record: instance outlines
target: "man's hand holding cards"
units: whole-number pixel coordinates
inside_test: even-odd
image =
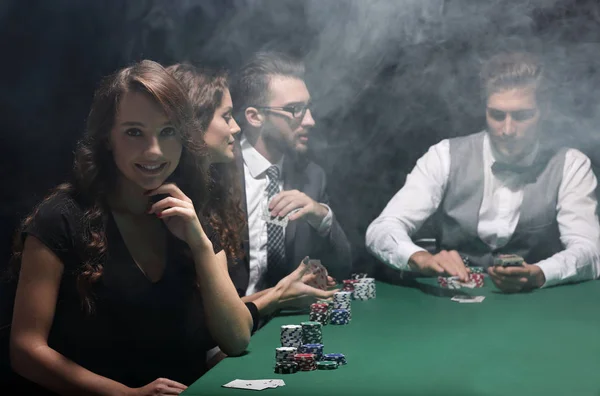
[[[488,267],[488,273],[496,286],[501,290],[505,292],[518,292],[527,289],[542,287],[545,282],[545,275],[539,266],[527,264],[522,257],[515,255],[500,255],[494,258],[494,266]]]
[[[329,212],[328,207],[318,203],[304,193],[297,190],[291,190],[287,191],[283,191],[273,197],[268,204],[267,211],[269,217],[276,218],[286,218],[285,226],[288,221],[294,221],[303,217],[314,227],[318,229],[322,222]]]
[[[517,255],[513,254],[501,254],[494,257],[494,266],[511,267],[517,267],[522,266],[524,262],[523,258]]]

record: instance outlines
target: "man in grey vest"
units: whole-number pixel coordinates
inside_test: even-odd
[[[539,126],[546,107],[540,104],[544,87],[542,66],[533,55],[525,53],[507,53],[494,56],[484,65],[481,74],[486,103],[487,130],[463,137],[444,140],[430,148],[408,176],[405,185],[391,200],[378,218],[371,223],[366,234],[367,248],[383,262],[394,268],[419,272],[426,275],[458,276],[464,281],[469,277],[461,256],[467,256],[474,265],[485,267],[497,287],[506,292],[517,292],[522,290],[596,278],[600,275],[600,228],[596,212],[597,202],[594,192],[597,184],[589,159],[578,150],[551,147]],[[431,254],[412,242],[411,236],[435,213],[438,254]],[[522,267],[493,267],[493,257],[498,254],[518,254],[526,260]]]

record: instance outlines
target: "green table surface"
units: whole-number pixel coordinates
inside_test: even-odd
[[[377,299],[352,302],[352,322],[348,325],[323,327],[324,353],[345,353],[348,364],[335,370],[306,372],[284,375],[274,374],[275,347],[280,346],[280,326],[308,321],[308,315],[277,317],[254,335],[245,356],[225,359],[188,388],[184,395],[248,395],[257,391],[222,388],[223,384],[233,380],[284,379],[286,386],[260,391],[268,395],[388,395],[571,395],[575,396],[600,395],[600,282],[594,281],[539,290],[521,294],[500,294],[487,277],[485,287],[478,289],[461,289],[464,294],[487,296],[481,304],[456,303],[449,299],[458,292],[437,288],[433,279],[421,281],[414,287],[404,287],[377,282]]]

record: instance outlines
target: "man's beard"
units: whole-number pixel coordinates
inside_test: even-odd
[[[300,144],[295,134],[293,134],[290,140],[286,139],[283,133],[278,130],[274,125],[270,125],[266,126],[269,128],[266,132],[265,137],[269,144],[281,152],[285,156],[293,159],[298,161],[302,161],[306,156],[308,151],[308,147],[302,150],[300,150],[296,147]]]

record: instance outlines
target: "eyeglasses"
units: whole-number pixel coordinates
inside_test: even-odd
[[[496,109],[491,108],[487,108],[488,115],[495,121],[505,121],[507,114],[510,114],[513,120],[519,122],[526,121],[533,118],[537,113],[537,109],[527,109],[507,112]]]
[[[307,104],[301,104],[286,106],[279,107],[267,106],[253,106],[259,109],[270,110],[279,110],[291,113],[293,117],[299,119],[303,119],[305,115],[307,110],[310,110],[311,104],[309,103]]]

